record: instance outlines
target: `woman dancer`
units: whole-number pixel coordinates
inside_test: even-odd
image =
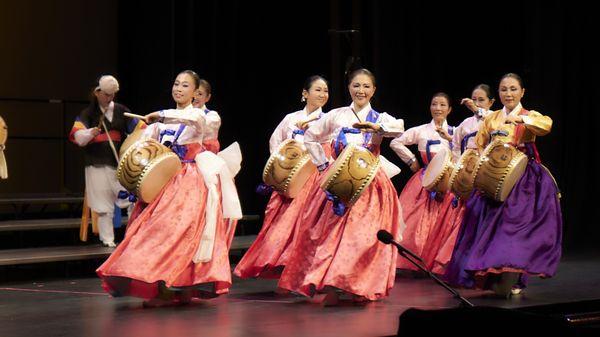
[[[313,175],[299,195],[292,199],[274,191],[266,207],[263,226],[255,241],[245,254],[234,270],[234,274],[243,278],[252,277],[275,278],[279,277],[285,265],[291,248],[294,244],[297,234],[298,224],[296,220],[304,204],[310,196],[308,186],[313,185],[319,175]],[[276,151],[281,143],[289,138],[302,142],[305,130],[323,116],[322,108],[329,98],[327,81],[322,76],[311,76],[306,81],[303,88],[301,101],[307,103],[303,109],[286,115],[271,136],[269,144],[270,152]],[[329,153],[329,144],[323,144],[324,149]]]
[[[307,296],[318,295],[318,301],[326,305],[335,305],[339,298],[338,291],[352,295],[355,301],[377,300],[387,296],[394,283],[396,257],[397,253],[393,247],[381,244],[377,239],[377,231],[386,230],[396,237],[400,236],[402,231],[401,210],[395,189],[386,173],[380,168],[372,182],[353,205],[343,205],[335,197],[329,196],[320,188],[321,177],[310,186],[310,201],[306,203],[297,221],[301,224],[299,235],[279,282],[279,287]],[[332,155],[338,156],[345,146],[351,143],[366,148],[375,156],[379,156],[379,147],[383,137],[398,136],[403,130],[403,122],[385,113],[379,113],[372,109],[370,101],[376,89],[375,76],[367,69],[359,69],[350,74],[348,88],[352,101],[351,105],[332,110],[306,130],[304,141],[320,172],[325,172],[329,164],[326,152],[321,144],[333,140]]]
[[[236,223],[227,219],[241,219],[241,211],[232,178],[221,158],[204,148],[202,142],[205,130],[219,124],[215,117],[191,107],[192,98],[199,85],[199,78],[195,72],[187,70],[179,73],[171,91],[178,108],[149,114],[145,119],[150,123],[158,120],[162,122],[150,125],[144,135],[151,137],[170,147],[180,158],[184,166],[167,184],[155,200],[148,204],[134,221],[128,227],[125,238],[109,258],[97,271],[107,292],[114,296],[135,296],[147,299],[144,305],[157,306],[189,302],[192,298],[213,297],[228,292],[231,282],[231,275],[228,253]],[[226,169],[219,171],[214,169],[220,167]]]
[[[452,140],[452,149],[454,161],[456,161],[466,149],[477,149],[477,145],[475,143],[475,136],[484,118],[491,113],[491,108],[495,100],[494,96],[490,87],[486,84],[479,84],[473,89],[471,98],[463,98],[460,103],[473,112],[473,116],[466,118],[459,126],[455,128]]]
[[[529,275],[549,277],[554,275],[561,256],[562,218],[557,185],[548,170],[542,165],[535,143],[536,136],[543,136],[550,132],[552,125],[552,119],[533,110],[528,111],[520,104],[525,92],[521,78],[512,72],[502,76],[499,86],[499,95],[504,108],[487,115],[476,136],[476,144],[481,151],[493,140],[498,139],[505,143],[515,146],[529,157],[525,171],[504,202],[495,201],[479,193],[474,193],[468,201],[464,220],[446,277],[450,283],[469,288],[493,289],[498,295],[507,296],[519,294],[526,285]]]
[[[426,167],[437,152],[444,148],[450,153],[453,128],[447,124],[446,118],[451,111],[450,97],[442,92],[433,95],[430,105],[430,111],[432,119],[430,123],[408,129],[403,135],[391,141],[390,146],[397,154],[415,173],[403,189],[399,197],[403,212],[406,228],[403,234],[402,245],[422,258],[426,267],[435,273],[442,274],[451,256],[455,241],[462,218],[463,208],[453,204],[454,194],[450,193],[429,192],[423,187],[422,182],[425,168],[421,168],[417,158],[406,146],[417,144],[420,157]],[[403,257],[399,255],[397,269],[419,270],[413,264]]]

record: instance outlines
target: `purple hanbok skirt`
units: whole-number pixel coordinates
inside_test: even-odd
[[[562,217],[559,199],[559,191],[553,178],[545,167],[531,159],[523,175],[504,202],[498,202],[484,196],[476,191],[468,201],[463,222],[451,260],[446,271],[445,278],[452,285],[470,288],[489,288],[489,282],[486,282],[487,276],[508,272],[522,273],[520,287],[526,286],[527,276],[532,275],[543,277],[549,277],[555,274],[561,255],[562,227]]]

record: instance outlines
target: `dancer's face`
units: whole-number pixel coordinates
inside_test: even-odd
[[[430,105],[430,109],[431,115],[434,120],[437,124],[442,124],[447,117],[451,110],[449,103],[445,97],[441,96],[433,97]]]
[[[350,95],[356,107],[360,109],[367,105],[369,103],[375,92],[376,88],[373,82],[369,76],[364,74],[357,74],[351,81],[348,87]]]
[[[521,100],[524,95],[525,89],[520,86],[519,81],[512,77],[506,77],[500,82],[499,89],[499,93],[500,99],[502,103],[507,109],[512,110],[519,104]]]
[[[473,100],[476,106],[485,109],[485,110],[489,110],[493,104],[494,100],[489,98],[484,90],[478,88],[478,89],[473,90],[471,99]]]
[[[209,94],[207,90],[204,86],[200,86],[195,92],[195,94],[193,102],[193,106],[197,108],[201,108],[210,100],[211,96],[211,94]]]
[[[320,78],[312,83],[308,91],[304,90],[302,94],[306,100],[306,103],[308,110],[313,111],[324,106],[327,103],[329,96],[327,83]]]
[[[191,104],[193,98],[197,89],[194,82],[192,76],[186,73],[183,73],[178,75],[173,84],[172,91],[172,96],[178,107],[185,107]]]

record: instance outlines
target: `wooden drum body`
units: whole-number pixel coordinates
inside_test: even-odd
[[[3,118],[1,116],[0,119],[0,179],[7,179],[8,177],[8,173],[6,161],[4,154],[5,145],[8,137],[8,130],[7,125]]]
[[[359,145],[352,144],[348,144],[335,161],[327,172],[321,185],[321,188],[338,197],[344,204],[348,206],[353,204],[367,188],[375,177],[380,165],[380,161],[379,157],[374,155],[367,149]]]
[[[449,183],[450,190],[462,199],[464,200],[468,199],[473,190],[476,171],[480,157],[476,149],[467,149],[461,156],[455,165],[453,170],[450,176]]]
[[[141,139],[145,130],[143,129],[137,129],[128,135],[121,145],[120,149],[119,150],[119,155],[121,159],[129,147]]]
[[[527,156],[513,146],[496,139],[487,146],[481,156],[475,174],[474,187],[482,191],[487,196],[495,200],[502,202],[507,198],[514,186],[522,176],[526,168],[528,160]]]
[[[120,183],[129,191],[136,194],[141,200],[147,203],[152,202],[171,178],[179,172],[182,166],[179,157],[168,148],[157,141],[153,139],[139,140],[133,144],[126,150],[121,159],[117,171],[117,177]]]
[[[304,148],[303,144],[293,139],[288,139],[280,144],[278,148],[270,156],[263,170],[263,179],[264,183],[270,186],[275,190],[289,198],[295,198],[299,193],[309,178],[316,170],[316,166],[312,162],[308,153]]]

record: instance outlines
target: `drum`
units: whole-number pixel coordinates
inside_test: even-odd
[[[8,130],[7,125],[2,117],[0,117],[0,149],[4,149],[4,147],[6,143],[8,135]]]
[[[367,149],[362,146],[354,144],[348,144],[335,161],[327,172],[321,185],[322,189],[336,196],[347,206],[352,205],[367,188],[375,177],[380,165],[380,161],[379,157],[374,155]]]
[[[449,188],[449,179],[453,169],[450,150],[443,148],[439,152],[438,151],[426,167],[422,181],[422,186],[429,191],[442,192],[440,193],[446,192]]]
[[[467,149],[461,156],[455,165],[449,179],[449,184],[450,190],[463,200],[467,200],[472,192],[474,183],[476,170],[479,160],[479,155],[477,150],[473,149]]]
[[[128,135],[121,145],[119,152],[119,155],[121,159],[127,150],[127,149],[136,142],[141,139],[145,130],[143,129],[137,129],[132,132],[132,133]]]
[[[8,130],[7,125],[3,119],[4,118],[0,117],[0,178],[2,179],[6,179],[8,178],[8,174],[6,160],[4,154],[5,145],[7,140],[8,134]]]
[[[270,156],[263,170],[263,179],[264,183],[270,186],[275,190],[289,198],[295,198],[304,186],[309,177],[316,171],[316,167],[312,162],[310,156],[304,147],[302,143],[292,139],[288,139],[280,144],[276,150]]]
[[[500,140],[495,140],[486,147],[481,156],[477,166],[475,174],[474,187],[482,191],[487,196],[495,200],[502,202],[507,198],[514,186],[522,176],[526,168],[528,160],[527,156],[510,144],[505,143]]]
[[[123,155],[119,163],[117,171],[117,177],[120,183],[129,191],[137,195],[139,199],[147,203],[151,203],[171,178],[176,175],[182,167],[179,157],[168,148],[157,141],[152,139],[138,141],[131,145]]]

